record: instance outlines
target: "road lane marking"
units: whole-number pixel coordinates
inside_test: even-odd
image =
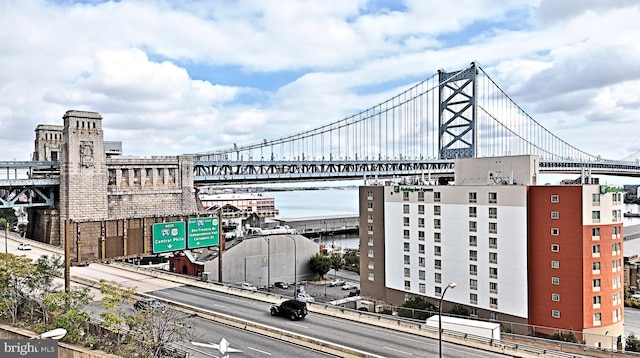
[[[399,350],[388,347],[382,347],[385,349],[390,350],[395,352],[413,356],[413,354],[412,353]]]
[[[249,349],[260,353],[264,353],[263,354],[271,356],[272,354],[268,352],[264,351],[251,347],[246,347]]]
[[[303,326],[305,325],[298,324],[291,322],[288,323],[291,325],[293,325],[301,328],[308,329],[308,326]]]

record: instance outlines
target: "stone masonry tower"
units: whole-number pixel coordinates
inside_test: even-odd
[[[70,110],[63,117],[64,122],[63,137],[60,156],[60,199],[59,204],[61,225],[60,226],[61,233],[60,237],[64,239],[64,221],[69,219],[74,220],[87,220],[98,221],[108,219],[107,184],[107,174],[102,125],[102,117],[99,113],[93,112]]]

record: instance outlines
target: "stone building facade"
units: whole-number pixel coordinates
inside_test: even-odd
[[[188,155],[166,157],[136,158],[108,155],[105,146],[102,124],[102,116],[96,112],[70,110],[63,115],[63,126],[39,125],[36,130],[36,138],[33,160],[60,161],[60,185],[54,208],[44,209],[31,208],[29,212],[29,236],[56,245],[63,245],[66,237],[70,242],[71,250],[77,262],[100,260],[122,256],[141,255],[152,253],[152,225],[159,222],[181,221],[198,215],[193,178],[193,158]]]

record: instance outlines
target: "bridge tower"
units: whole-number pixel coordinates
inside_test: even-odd
[[[102,125],[102,117],[99,113],[93,112],[71,110],[64,113],[63,137],[61,149],[60,168],[60,194],[59,207],[61,224],[67,219],[100,221],[108,218],[107,191],[107,172],[104,151],[104,141]],[[60,238],[64,237],[64,224],[60,227],[61,233]]]
[[[470,67],[464,70],[453,72],[438,71],[439,79],[439,159],[472,158],[477,157],[476,146],[477,142],[476,119],[476,87],[477,71],[476,64],[472,63]]]

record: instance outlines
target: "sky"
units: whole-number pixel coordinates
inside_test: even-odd
[[[105,140],[122,142],[124,154],[142,157],[204,152],[296,133],[336,121],[382,102],[443,69],[452,72],[476,62],[529,115],[553,133],[578,148],[603,158],[624,159],[640,151],[637,126],[640,92],[640,3],[636,0],[433,0],[360,0],[196,1],[2,0],[0,6],[0,160],[31,160],[35,127],[40,124],[63,125],[62,117],[67,110],[92,110],[102,115]]]

